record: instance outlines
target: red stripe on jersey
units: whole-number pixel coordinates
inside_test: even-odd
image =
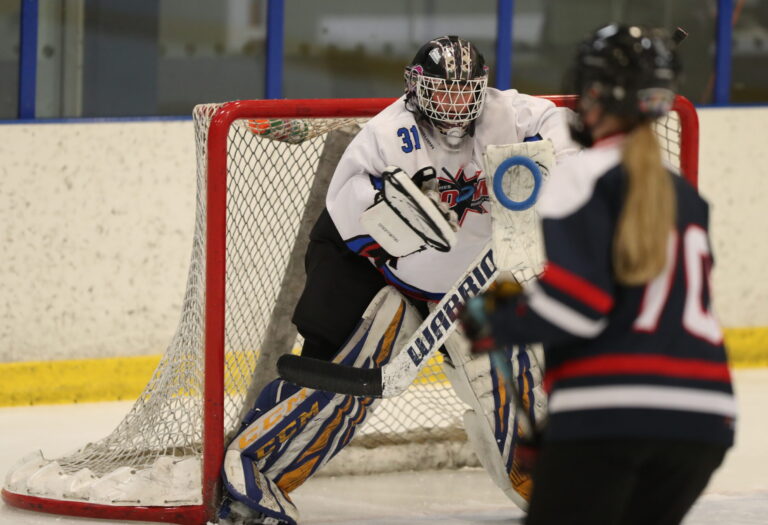
[[[378,250],[382,250],[381,245],[375,242],[371,242],[371,243],[366,245],[361,249],[359,250],[358,254],[365,257],[370,257],[372,258],[376,256],[372,253]]]
[[[731,379],[729,369],[725,363],[716,363],[695,359],[688,359],[657,355],[615,354],[611,354],[568,361],[562,365],[546,372],[544,381],[545,389],[549,392],[554,383],[561,380],[582,377],[614,375],[653,375],[695,380],[705,380],[730,383]]]
[[[549,262],[546,266],[540,280],[576,299],[582,302],[601,314],[605,314],[610,311],[614,303],[612,296],[583,278],[561,267]]]

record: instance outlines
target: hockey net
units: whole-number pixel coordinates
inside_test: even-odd
[[[341,153],[365,120],[391,103],[393,99],[351,99],[343,100],[244,101],[196,106],[194,113],[197,160],[196,220],[191,262],[179,325],[167,350],[140,398],[111,435],[54,461],[37,452],[22,459],[6,477],[3,495],[9,505],[69,515],[203,524],[212,516],[224,446],[261,387],[275,376],[275,359],[286,352],[297,351],[302,343],[289,319],[304,282],[303,260],[309,229],[324,205],[325,190]],[[442,374],[437,359],[428,363],[405,395],[384,401],[348,447],[326,467],[325,473],[337,474],[477,465],[460,424],[464,408]],[[692,104],[679,96],[673,112],[655,126],[667,159],[696,185],[698,149],[698,121]],[[556,104],[573,107],[574,97],[550,97]]]

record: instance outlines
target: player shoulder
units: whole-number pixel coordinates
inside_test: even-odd
[[[520,142],[539,131],[542,116],[554,106],[550,101],[521,93],[513,89],[501,91],[494,88],[488,88],[483,111],[477,122],[478,137],[484,144],[499,144]]]
[[[384,148],[399,136],[402,137],[414,132],[412,129],[416,124],[415,118],[405,105],[404,97],[400,97],[367,121],[362,127],[353,142],[356,147],[373,148],[379,149]]]
[[[522,93],[515,89],[500,90],[495,88],[489,87],[486,91],[486,105],[490,108],[498,109],[505,108],[534,108],[546,109],[556,106],[553,102],[545,98]]]
[[[368,129],[375,134],[388,132],[392,129],[415,124],[415,120],[412,112],[407,109],[405,103],[405,96],[401,96],[369,120],[364,127]]]
[[[589,201],[593,194],[597,181],[621,163],[621,148],[617,145],[610,146],[587,149],[563,159],[552,171],[544,186],[538,208],[542,217],[554,218],[567,216],[576,211]]]

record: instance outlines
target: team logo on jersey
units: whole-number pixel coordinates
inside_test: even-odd
[[[482,170],[476,170],[473,176],[468,177],[462,166],[454,176],[446,168],[442,168],[442,174],[438,177],[441,200],[448,203],[451,208],[457,215],[459,224],[462,225],[467,214],[471,212],[481,214],[489,213],[482,204],[489,201],[489,196],[485,177],[481,177]]]

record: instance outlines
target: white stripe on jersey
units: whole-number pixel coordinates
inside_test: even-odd
[[[549,400],[549,409],[550,413],[595,409],[626,408],[642,408],[676,410],[715,414],[730,417],[736,417],[738,411],[736,402],[731,394],[700,389],[650,385],[613,385],[609,386],[566,388],[555,390]]]
[[[528,304],[537,314],[552,324],[568,332],[580,337],[593,338],[600,334],[607,327],[607,319],[592,320],[566,305],[546,294],[546,293],[535,280],[526,284],[526,291],[528,295]]]

